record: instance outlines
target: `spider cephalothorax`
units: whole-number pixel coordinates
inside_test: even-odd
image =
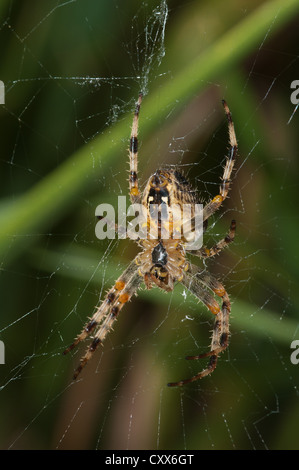
[[[194,191],[189,183],[182,174],[178,170],[170,169],[159,169],[149,179],[144,191],[142,199],[142,204],[148,207],[153,204],[160,205],[166,204],[171,207],[177,203],[181,208],[185,204],[189,204],[193,205],[197,202],[196,191]]]
[[[201,258],[209,258],[218,253],[234,239],[236,223],[232,221],[228,235],[210,248],[203,246],[196,250],[190,249],[188,243],[192,239],[197,197],[186,178],[177,169],[159,169],[149,178],[142,196],[139,191],[137,170],[138,138],[138,121],[142,95],[140,93],[134,116],[129,149],[130,163],[130,174],[129,181],[131,203],[142,205],[146,215],[147,237],[136,240],[142,250],[129,265],[108,292],[91,319],[74,341],[64,352],[65,354],[94,331],[94,337],[74,374],[74,380],[92,356],[100,343],[102,344],[107,334],[111,329],[121,309],[137,291],[142,283],[149,289],[155,286],[167,291],[172,291],[176,282],[180,283],[206,306],[215,316],[210,352],[200,355],[187,357],[187,359],[197,359],[209,357],[207,367],[191,378],[167,384],[171,386],[180,386],[197,380],[210,374],[216,367],[219,354],[227,348],[229,337],[229,316],[231,308],[229,297],[223,285],[214,277],[201,267],[191,264],[186,257],[188,253]],[[202,213],[203,232],[205,231],[209,217],[220,208],[230,189],[231,176],[234,166],[238,148],[232,119],[227,104],[222,101],[228,122],[230,150],[227,157],[219,193],[204,206]],[[185,204],[190,207],[189,219],[190,225],[187,232],[180,216]],[[220,300],[220,305],[215,298],[214,293]]]

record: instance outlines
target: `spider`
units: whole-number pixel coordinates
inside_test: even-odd
[[[215,317],[210,351],[200,355],[185,357],[190,360],[209,358],[207,365],[203,370],[190,378],[167,384],[171,387],[181,386],[209,375],[215,370],[219,354],[227,348],[229,340],[229,317],[231,309],[230,299],[223,285],[208,272],[190,263],[185,257],[188,252],[202,259],[213,257],[235,239],[236,222],[232,220],[227,236],[210,248],[203,246],[194,252],[187,249],[185,239],[161,238],[161,218],[159,224],[158,240],[148,237],[137,241],[142,250],[128,266],[108,292],[94,314],[74,341],[64,352],[65,355],[94,332],[93,339],[75,372],[73,378],[77,377],[112,328],[121,310],[137,291],[143,282],[148,289],[156,286],[165,291],[172,291],[175,283],[179,282],[208,308]],[[150,219],[151,204],[166,204],[170,207],[175,203],[182,203],[187,202],[193,205],[197,202],[197,198],[189,183],[181,173],[175,169],[159,169],[149,178],[142,195],[139,189],[137,172],[138,156],[138,127],[139,113],[143,95],[140,93],[136,105],[131,133],[129,152],[130,167],[129,180],[130,198],[132,203],[141,203],[145,208]],[[231,114],[226,102],[222,100],[223,107],[227,118],[229,135],[229,150],[218,194],[203,207],[203,225],[205,230],[207,226],[208,218],[219,209],[223,202],[227,198],[230,187],[231,177],[238,151],[238,147]],[[213,294],[220,298],[222,305],[217,302]]]

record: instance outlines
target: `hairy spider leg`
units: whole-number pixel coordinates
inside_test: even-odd
[[[140,93],[136,106],[134,115],[131,133],[129,151],[130,169],[129,180],[130,198],[132,203],[141,203],[141,195],[139,190],[138,181],[138,129],[139,113],[143,95],[144,94]]]
[[[215,255],[220,253],[225,247],[234,241],[236,229],[236,221],[232,219],[230,226],[230,228],[226,236],[209,249],[205,246],[201,247],[199,250],[195,251],[190,251],[191,254],[203,258],[209,258],[215,256]]]
[[[75,380],[83,368],[92,356],[99,344],[102,344],[107,334],[112,328],[113,323],[115,322],[121,309],[129,301],[140,285],[142,280],[138,274],[138,270],[135,260],[133,260],[123,274],[119,278],[114,285],[108,292],[105,298],[81,333],[75,340],[64,352],[65,355],[74,348],[95,330],[97,330],[92,341],[85,354],[80,360],[80,364],[76,370],[73,377]]]
[[[238,150],[238,146],[231,114],[227,104],[224,99],[222,101],[228,122],[229,140],[230,147],[228,157],[227,157],[221,184],[219,190],[219,194],[212,199],[203,209],[203,221],[207,220],[214,212],[218,210],[227,196],[230,188],[231,179],[231,175],[234,167],[237,156]]]
[[[188,383],[196,381],[212,373],[216,367],[219,354],[227,348],[229,337],[229,317],[231,306],[228,294],[222,284],[216,279],[205,271],[204,273],[197,272],[196,275],[186,274],[183,281],[181,281],[183,285],[201,301],[206,304],[205,295],[206,297],[206,291],[201,287],[201,283],[213,291],[218,296],[222,299],[222,305],[221,309],[216,301],[218,308],[218,312],[210,309],[216,316],[214,324],[211,346],[211,350],[208,352],[200,355],[192,356],[187,356],[186,359],[191,360],[200,359],[210,357],[207,367],[199,373],[188,379],[181,380],[177,382],[168,383],[169,388],[170,387],[182,386]],[[198,268],[192,265],[191,269],[195,272]],[[202,292],[204,292],[204,296],[203,298]]]

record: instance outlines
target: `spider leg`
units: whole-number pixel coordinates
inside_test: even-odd
[[[121,292],[117,299],[114,303],[109,313],[102,322],[85,354],[81,359],[79,365],[75,371],[73,378],[75,380],[89,360],[91,359],[99,344],[103,344],[104,339],[111,330],[114,323],[117,319],[118,315],[124,304],[128,302],[137,290],[142,280],[138,273],[136,272]]]
[[[229,140],[229,154],[227,157],[221,184],[219,190],[219,194],[212,199],[203,209],[203,221],[207,220],[214,212],[218,210],[227,196],[230,188],[231,179],[231,175],[233,170],[237,155],[238,151],[238,146],[235,132],[231,114],[227,104],[223,99],[222,101],[228,122]]]
[[[236,221],[232,219],[229,231],[226,236],[209,249],[205,246],[196,251],[190,251],[191,254],[203,258],[209,258],[214,256],[224,249],[229,244],[234,241],[236,229]]]
[[[199,271],[197,267],[196,278],[206,286],[213,291],[216,295],[222,299],[222,306],[221,310],[217,316],[214,324],[212,340],[211,345],[211,351],[200,355],[194,356],[188,356],[187,359],[197,359],[211,356],[212,355],[217,354],[217,355],[227,348],[228,344],[229,334],[229,316],[231,308],[231,305],[229,297],[223,285],[216,278],[206,271]]]
[[[137,290],[142,280],[137,271],[137,266],[134,259],[116,282],[112,289],[109,290],[105,298],[83,330],[77,337],[73,343],[65,350],[63,354],[66,354],[70,351],[88,336],[93,331],[98,328],[93,340],[87,350],[85,355],[81,358],[79,367],[75,370],[74,379],[76,379],[78,375],[96,350],[98,345],[102,343],[111,328],[124,304],[128,302],[132,296]]]
[[[177,382],[173,382],[168,384],[169,387],[182,386],[188,383],[196,381],[212,373],[216,367],[219,354],[227,348],[229,336],[229,317],[231,306],[227,292],[221,283],[207,272],[202,273],[197,272],[195,276],[192,276],[188,273],[181,282],[192,293],[198,298],[205,303],[202,298],[202,291],[206,292],[200,285],[201,283],[213,291],[218,296],[222,299],[222,305],[221,309],[216,301],[218,308],[218,312],[214,311],[216,316],[214,324],[210,351],[201,355],[191,356],[185,358],[189,360],[198,359],[210,357],[207,367],[199,373],[188,379],[181,380]],[[193,265],[191,269],[195,270],[196,269]]]
[[[131,134],[129,151],[130,167],[129,185],[130,189],[130,198],[132,203],[141,203],[141,196],[138,185],[138,139],[138,127],[139,113],[143,95],[144,94],[140,93],[136,106],[133,121],[132,129]]]

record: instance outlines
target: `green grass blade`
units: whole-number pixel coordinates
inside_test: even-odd
[[[109,286],[117,277],[123,271],[123,267],[111,262],[104,268],[105,276],[103,280],[103,269],[94,269],[94,263],[98,258],[98,253],[86,248],[73,249],[69,255],[66,251],[60,252],[56,252],[39,249],[32,251],[30,258],[31,262],[36,267],[47,271],[51,273],[55,272],[60,276],[64,276],[94,284],[98,288],[104,280]],[[289,345],[298,329],[298,325],[296,321],[286,317],[282,317],[276,313],[268,309],[258,307],[237,299],[233,301],[233,314],[231,320],[232,326],[260,336],[266,338],[270,337],[274,340],[284,344]],[[182,287],[178,284],[170,296],[158,289],[140,289],[138,295],[142,298],[151,300],[156,303],[168,306],[171,298],[172,307],[179,307],[185,300],[182,294]],[[204,313],[211,318],[210,313],[203,306],[199,306],[199,312]]]

